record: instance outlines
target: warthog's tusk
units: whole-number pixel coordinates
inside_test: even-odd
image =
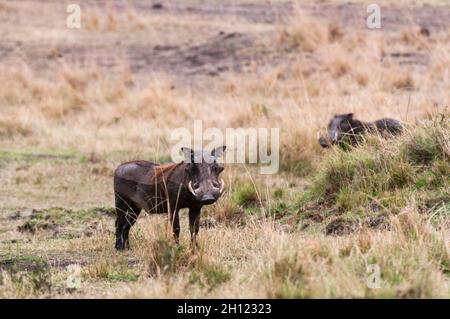
[[[219,192],[222,193],[224,189],[225,185],[224,181],[222,178],[220,181],[220,187]]]
[[[195,196],[196,196],[196,194],[191,185],[192,181],[189,181],[188,186],[189,191]]]
[[[317,131],[317,139],[320,139],[321,137],[320,131]]]

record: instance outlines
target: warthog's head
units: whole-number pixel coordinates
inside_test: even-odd
[[[186,172],[188,183],[188,189],[195,197],[197,201],[204,205],[213,204],[221,195],[224,189],[224,181],[219,179],[219,175],[225,168],[219,163],[217,161],[223,154],[226,148],[224,145],[215,149],[210,152],[204,151],[194,151],[189,148],[182,148],[185,158],[186,168]]]
[[[329,147],[334,144],[341,142],[346,134],[358,133],[354,130],[359,130],[362,124],[358,121],[353,119],[353,113],[349,113],[347,114],[335,115],[328,124],[326,136],[319,136],[319,142],[322,147]]]

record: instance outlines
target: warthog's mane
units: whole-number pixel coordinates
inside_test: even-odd
[[[169,173],[169,175],[179,166],[185,162],[180,162],[178,163],[172,163],[160,164],[154,167],[154,174],[150,182],[157,182],[159,177],[164,176],[165,173]]]

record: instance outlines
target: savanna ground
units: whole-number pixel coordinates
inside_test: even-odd
[[[365,23],[367,3],[332,0],[316,2],[258,1],[231,0],[223,1],[142,1],[79,1],[82,11],[81,30],[66,28],[66,5],[75,1],[0,1],[0,239],[0,297],[87,298],[97,297],[208,298],[256,297],[267,298],[363,297],[374,298],[449,298],[449,193],[450,9],[446,1],[378,1],[382,9],[382,30],[367,30]],[[190,248],[186,214],[182,214],[182,244],[174,245],[164,217],[143,215],[131,232],[131,250],[119,253],[114,250],[114,221],[112,173],[118,163],[136,158],[167,162],[171,144],[170,131],[177,127],[192,128],[194,119],[202,119],[204,127],[280,127],[280,173],[263,176],[256,165],[228,164],[223,174],[228,189],[218,203],[205,209],[197,251]],[[350,112],[364,120],[393,116],[408,124],[404,136],[386,141],[374,136],[355,150],[320,149],[316,136],[333,114]],[[376,290],[366,285],[377,266],[381,273]],[[80,284],[76,289],[68,285],[77,274],[69,265],[78,265]]]

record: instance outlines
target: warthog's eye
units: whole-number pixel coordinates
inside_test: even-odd
[[[198,165],[193,163],[190,163],[186,166],[186,170],[189,174],[196,175],[199,171]]]
[[[219,188],[220,184],[218,181],[213,181],[212,183],[213,187]]]
[[[214,167],[215,170],[217,170],[215,171],[219,173],[223,171],[224,169],[224,167],[220,165],[217,165],[217,163]]]

